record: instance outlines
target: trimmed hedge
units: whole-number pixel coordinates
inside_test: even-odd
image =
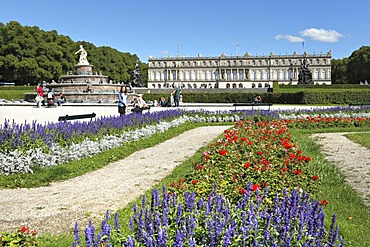
[[[370,92],[363,91],[359,92],[353,92],[349,91],[347,92],[305,92],[283,93],[264,93],[260,94],[252,93],[208,93],[183,93],[183,102],[188,103],[196,102],[197,103],[229,103],[252,102],[257,95],[261,95],[264,102],[268,102],[278,104],[370,104]],[[163,96],[167,101],[170,94],[161,94],[152,93],[143,95],[146,101],[153,101]]]

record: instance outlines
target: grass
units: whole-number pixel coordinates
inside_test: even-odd
[[[294,129],[290,131],[298,145],[306,156],[312,157],[315,168],[320,178],[321,182],[318,192],[312,196],[318,200],[324,199],[329,201],[329,205],[325,206],[325,211],[327,218],[327,222],[329,222],[332,214],[336,214],[338,224],[340,228],[340,233],[345,239],[346,246],[370,246],[370,237],[367,233],[370,221],[369,207],[365,206],[361,199],[354,190],[345,183],[343,173],[333,164],[326,161],[321,153],[319,148],[309,136],[311,133],[326,132],[338,132],[343,131],[348,132],[360,130],[354,128],[348,129],[334,129],[327,129],[304,130]],[[81,175],[92,170],[98,169],[111,162],[121,159],[138,150],[154,145],[200,125],[190,123],[179,127],[171,129],[168,132],[159,134],[146,139],[140,140],[134,143],[127,144],[122,147],[109,150],[90,158],[72,162],[62,166],[61,168],[53,167],[43,171],[44,169],[37,170],[34,175],[19,175],[17,182],[13,182],[13,187],[17,187],[17,183],[28,185],[36,187],[50,183],[52,181],[58,181]],[[208,148],[203,146],[198,152],[176,168],[171,175],[158,182],[155,188],[160,188],[164,185],[168,185],[171,182],[187,175],[192,167],[192,162],[200,159],[202,152]],[[38,237],[42,246],[54,247],[65,246],[70,246],[73,239],[72,233],[68,233],[59,236],[49,235],[45,235]],[[120,221],[123,232],[128,231],[128,221],[132,214],[132,204],[141,204],[141,198],[138,198],[125,207],[119,210]],[[3,186],[16,178],[1,176],[0,183]],[[149,188],[145,194],[149,198],[153,188]],[[370,129],[361,128],[361,131],[368,131]],[[95,226],[99,226],[100,222],[94,222]],[[81,233],[85,226],[80,226]]]
[[[24,98],[24,93],[29,93],[33,91],[35,91],[35,89],[34,87],[30,87],[30,89],[20,89],[16,87],[9,89],[12,87],[7,87],[5,88],[1,88],[0,93],[0,99],[13,100],[17,100],[21,99],[22,101]],[[22,88],[24,88],[23,86]]]
[[[345,246],[370,246],[370,236],[368,232],[370,224],[370,207],[364,205],[364,202],[353,188],[346,184],[343,173],[333,164],[325,160],[323,155],[320,152],[320,147],[308,136],[314,132],[320,132],[320,130],[310,131],[292,130],[292,135],[295,139],[300,147],[306,155],[312,157],[313,161],[321,182],[319,189],[319,191],[312,196],[318,200],[326,199],[329,203],[324,209],[328,220],[330,219],[331,215],[336,214],[337,218],[337,222],[340,229],[340,233],[345,239]],[[355,131],[355,129],[328,129],[324,132],[332,132]]]
[[[370,149],[370,132],[366,133],[362,133],[352,134],[346,134],[345,137],[346,137],[354,142],[355,142],[369,149]]]

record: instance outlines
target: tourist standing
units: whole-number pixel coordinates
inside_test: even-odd
[[[128,101],[128,94],[125,86],[121,86],[120,90],[118,94],[118,112],[119,112],[121,116],[126,114],[126,108]]]
[[[178,84],[172,94],[174,94],[174,101],[175,107],[179,107],[180,96],[181,90],[179,85]]]
[[[43,90],[43,86],[42,88],[41,84],[38,84],[37,88],[36,89],[37,94],[36,99],[38,109],[39,108],[41,107],[41,103],[42,104],[44,99],[43,98],[44,95]]]

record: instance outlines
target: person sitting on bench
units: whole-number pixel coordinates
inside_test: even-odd
[[[53,91],[49,89],[48,93],[47,94],[47,107],[55,107],[55,103],[54,99],[55,97]]]
[[[131,111],[138,113],[142,113],[142,111],[148,108],[149,108],[147,104],[143,98],[142,99],[142,94],[138,94],[136,98],[135,97],[133,105],[134,109]]]
[[[257,103],[262,103],[262,98],[259,94],[258,97],[257,95],[254,102]]]

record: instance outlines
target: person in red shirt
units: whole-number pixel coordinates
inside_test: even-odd
[[[37,95],[36,101],[37,103],[37,107],[41,107],[41,103],[42,105],[44,100],[43,95],[44,97],[43,88],[41,85],[42,84],[39,84],[36,89]]]

